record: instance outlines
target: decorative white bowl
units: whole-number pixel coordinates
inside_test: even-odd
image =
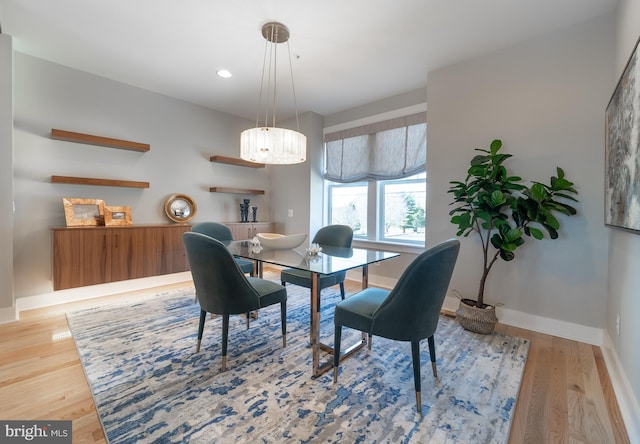
[[[300,245],[305,241],[307,234],[305,233],[289,235],[284,235],[276,233],[257,233],[256,235],[263,246],[273,249],[292,249]]]

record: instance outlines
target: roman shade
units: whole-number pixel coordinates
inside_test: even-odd
[[[324,178],[333,182],[348,183],[369,180],[393,180],[411,176],[426,170],[426,111],[406,116],[327,134],[324,136],[326,161]]]

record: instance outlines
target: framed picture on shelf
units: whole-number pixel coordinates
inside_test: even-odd
[[[98,226],[104,224],[104,201],[100,199],[74,198],[63,198],[63,203],[66,222],[66,226]]]
[[[631,230],[640,231],[640,182],[637,178],[640,171],[640,57],[638,53],[638,45],[639,39],[635,46],[610,100],[607,106],[605,117],[606,122],[605,151],[605,225]]]
[[[127,206],[104,206],[104,220],[106,226],[113,226],[132,225],[132,218],[131,207]]]

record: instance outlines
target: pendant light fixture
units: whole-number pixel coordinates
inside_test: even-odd
[[[288,43],[290,34],[288,28],[279,22],[269,22],[262,26],[262,34],[266,41],[256,123],[256,127],[245,130],[241,134],[241,150],[240,157],[244,160],[252,162],[268,164],[294,164],[304,162],[306,158],[306,137],[299,132],[298,115],[290,50]],[[298,131],[276,127],[276,105],[277,45],[286,42],[289,54],[289,64],[291,72],[291,80],[295,110],[296,123]],[[262,115],[264,119],[261,123]]]

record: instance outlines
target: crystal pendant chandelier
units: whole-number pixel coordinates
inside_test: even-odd
[[[290,52],[288,41],[290,33],[287,27],[277,22],[268,22],[262,28],[262,34],[266,41],[265,51],[256,123],[256,127],[245,130],[241,134],[241,150],[240,157],[244,160],[252,162],[268,164],[294,164],[304,162],[306,158],[306,137],[298,131],[276,127],[276,100],[277,44],[286,42],[289,50],[289,61],[295,109],[296,123],[299,131],[298,115]],[[262,105],[266,111],[262,111],[264,118],[260,127]],[[265,89],[265,77],[266,79],[266,92]],[[263,95],[265,100],[263,105]]]

